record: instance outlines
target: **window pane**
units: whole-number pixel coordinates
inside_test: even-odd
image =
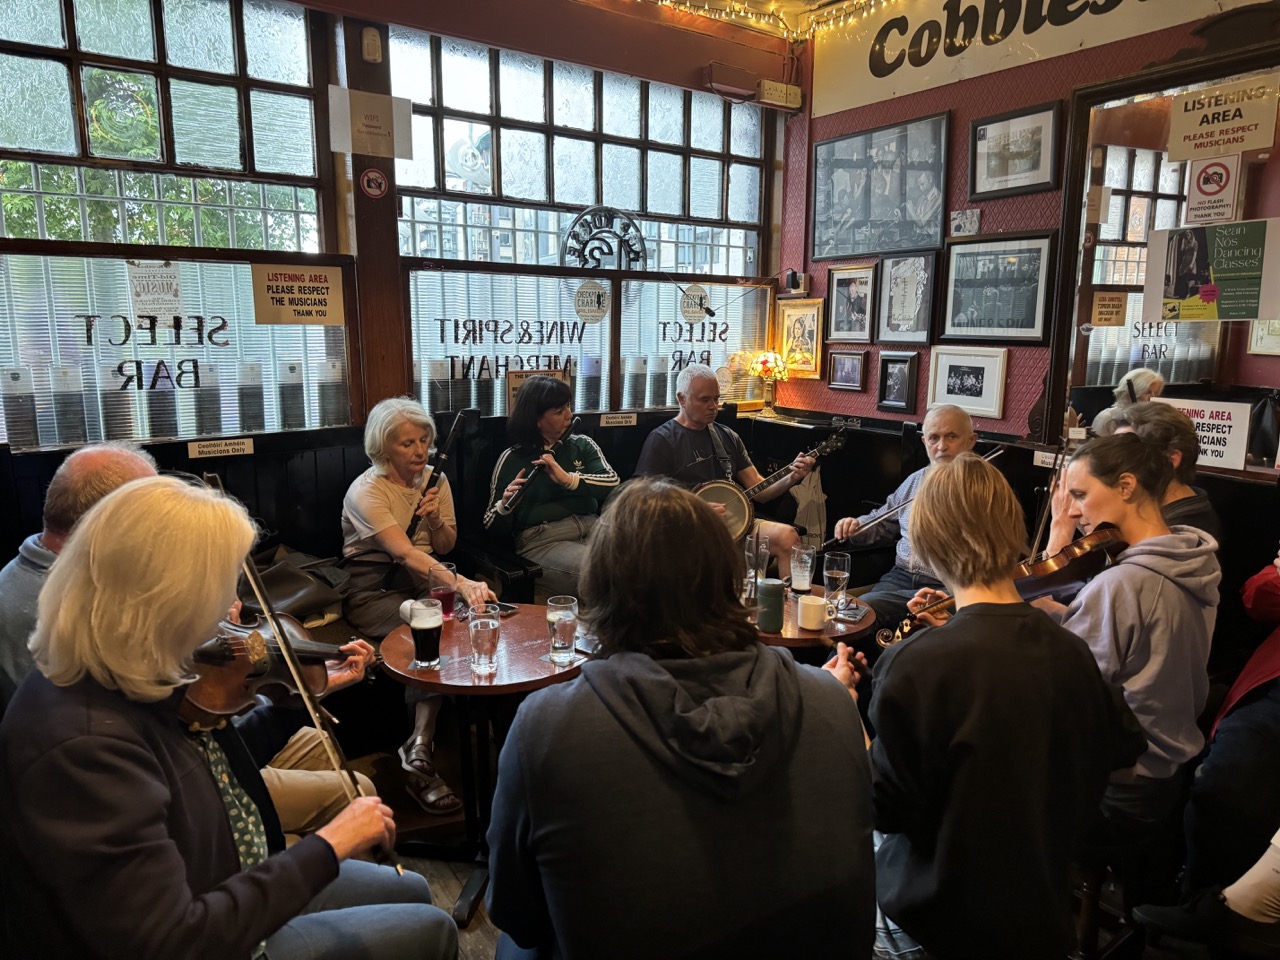
[[[490,113],[490,92],[489,52],[487,47],[445,37],[441,42],[443,101],[446,107],[474,113]]]
[[[62,19],[62,6],[59,0],[7,0],[0,9],[0,40],[4,40],[53,47],[66,47]]]
[[[165,41],[169,63],[177,66],[228,74],[236,72],[236,65],[230,9],[227,0],[164,0]]]
[[[1173,200],[1158,200],[1156,204],[1156,216],[1155,229],[1160,230],[1177,228],[1177,222],[1178,202]]]
[[[648,211],[655,213],[677,215],[683,213],[683,171],[682,158],[678,155],[650,150],[648,156],[647,174],[648,196]]]
[[[169,83],[176,158],[178,164],[190,164],[233,169],[243,169],[241,146],[241,128],[238,92],[235,88],[192,83],[174,79]]]
[[[77,140],[72,111],[69,73],[66,66],[52,61],[0,54],[0,90],[5,90],[5,106],[0,112],[0,147],[63,154],[77,153]]]
[[[546,138],[542,133],[506,129],[501,132],[503,193],[508,196],[532,200],[546,201],[547,197],[546,176]]]
[[[737,221],[754,222],[759,221],[760,189],[760,167],[743,164],[731,164],[729,175],[729,219]]]
[[[1103,240],[1119,240],[1124,222],[1125,210],[1124,197],[1120,195],[1113,195],[1110,199],[1107,220],[1100,225],[1099,238]]]
[[[722,219],[722,188],[723,166],[720,161],[693,156],[690,161],[690,216],[711,219]]]
[[[554,122],[557,126],[571,127],[576,129],[594,130],[595,124],[594,71],[589,68],[558,62],[553,64]]]
[[[499,95],[501,116],[532,122],[545,122],[545,96],[544,61],[539,58],[503,50],[499,54]]]
[[[562,137],[555,137],[555,198],[556,202],[591,205],[596,203],[596,174],[594,144],[590,142]]]
[[[605,72],[603,76],[603,109],[602,128],[605,133],[617,136],[640,137],[640,81],[634,78]]]
[[[1159,192],[1171,194],[1182,194],[1184,164],[1162,160],[1158,188]]]
[[[255,165],[259,171],[311,176],[315,174],[315,154],[312,101],[305,98],[253,90],[249,93],[254,143]]]
[[[717,151],[722,151],[724,146],[724,101],[717,95],[701,92],[693,92],[691,96],[691,129],[690,134],[691,144],[694,148]]]
[[[75,14],[78,43],[81,50],[136,60],[155,61],[154,34],[151,15],[151,6],[148,0],[75,0]]]
[[[1126,234],[1126,240],[1137,243],[1145,243],[1147,238],[1147,223],[1150,206],[1149,197],[1130,197],[1128,222]]]
[[[83,67],[83,84],[91,154],[101,157],[160,160],[161,148],[155,77],[149,74],[116,71],[93,67]]]
[[[731,149],[733,153],[743,156],[757,158],[762,155],[762,145],[761,126],[762,109],[750,103],[731,104],[730,110],[731,118]]]
[[[637,211],[640,206],[640,151],[636,148],[620,146],[606,143],[603,147],[602,169],[603,177],[603,204],[627,211]]]
[[[310,81],[309,52],[304,8],[295,4],[270,0],[244,0],[243,16],[248,76],[255,78],[287,84],[306,86]]]
[[[1149,191],[1153,189],[1154,184],[1156,160],[1157,154],[1148,150],[1137,150],[1135,153],[1132,189],[1137,190]]]
[[[487,194],[492,192],[491,167],[491,131],[487,124],[445,118],[443,128],[445,156],[445,189]]]
[[[1127,188],[1128,178],[1129,156],[1130,151],[1127,147],[1107,146],[1104,186],[1116,188]]]
[[[648,90],[648,136],[650,140],[666,143],[680,145],[685,144],[683,107],[684,91],[678,88],[658,83],[650,83]]]
[[[398,184],[426,189],[434,189],[437,185],[434,131],[434,117],[414,115],[412,119],[412,137],[414,157],[412,160],[396,160],[396,176]]]
[[[392,25],[389,29],[390,61],[392,95],[425,105],[433,104],[432,90],[433,76],[429,34],[424,32],[404,27]]]

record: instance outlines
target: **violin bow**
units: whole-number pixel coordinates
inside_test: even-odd
[[[250,584],[265,619],[277,639],[280,652],[293,679],[294,684],[321,739],[332,767],[339,775],[348,801],[367,795],[345,757],[336,739],[329,717],[303,676],[301,661],[282,627],[259,574],[250,557],[246,556],[242,562],[242,569]],[[203,480],[209,487],[229,497],[220,477],[213,473],[203,473]],[[403,875],[403,868],[390,852],[379,850],[376,854]]]
[[[1055,453],[1050,481],[1048,488],[1048,496],[1042,509],[1031,551],[1031,558],[1039,557],[1042,542],[1052,510],[1053,499],[1055,495],[1062,464],[1065,458],[1067,439],[1065,435],[1060,438],[1059,447]]]

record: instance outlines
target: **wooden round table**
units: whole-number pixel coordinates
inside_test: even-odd
[[[852,647],[855,641],[867,636],[875,629],[876,623],[875,611],[857,598],[846,595],[848,606],[866,610],[861,619],[856,624],[834,619],[828,622],[822,630],[803,630],[796,623],[799,596],[787,590],[784,601],[784,620],[781,632],[777,633],[760,632],[760,639],[765,644],[790,648],[794,650],[834,647],[836,643],[843,641]],[[826,596],[823,587],[814,584],[808,595],[819,597]]]

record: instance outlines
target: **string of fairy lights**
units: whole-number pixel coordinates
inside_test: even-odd
[[[712,0],[654,0],[659,6],[716,20],[739,23],[774,30],[790,42],[811,39],[818,33],[844,27],[881,9],[896,4],[902,0],[849,0],[827,6],[802,18],[802,24],[792,27],[781,14],[771,11],[754,10],[735,0],[722,0],[713,4]]]

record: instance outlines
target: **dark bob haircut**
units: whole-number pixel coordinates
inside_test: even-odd
[[[568,385],[557,379],[542,374],[530,378],[520,385],[507,421],[508,436],[512,445],[522,452],[540,453],[546,444],[536,424],[546,411],[560,407],[571,402],[572,394]]]

